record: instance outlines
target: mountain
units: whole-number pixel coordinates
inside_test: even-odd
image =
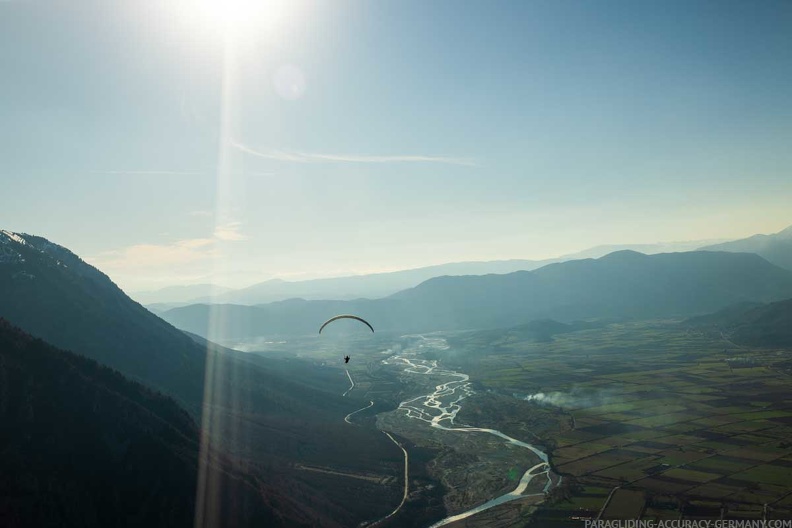
[[[760,255],[768,261],[780,267],[790,270],[792,270],[792,226],[791,226],[777,233],[768,235],[762,234],[758,234],[744,239],[718,244],[705,246],[699,249],[706,251],[720,251],[754,253]]]
[[[438,277],[383,299],[344,301],[310,301],[297,299],[253,307],[233,305],[193,305],[167,311],[161,316],[184,330],[205,336],[212,318],[221,318],[229,323],[222,338],[241,339],[264,335],[293,334],[313,334],[327,317],[339,313],[354,313],[364,316],[379,331],[414,332],[423,331],[498,328],[519,325],[534,320],[551,318],[562,322],[595,318],[635,319],[684,316],[705,313],[742,301],[770,301],[792,296],[792,273],[771,264],[757,255],[720,252],[695,252],[648,255],[630,251],[619,251],[596,260],[589,259],[552,264],[533,271],[522,271],[501,275]]]
[[[189,338],[129,299],[107,276],[84,262],[69,250],[40,237],[0,231],[0,292],[0,315],[29,333],[61,348],[76,350],[137,380],[173,395],[183,402],[193,405],[203,399],[203,376],[206,351],[199,348]]]
[[[772,347],[792,347],[792,299],[754,308],[745,314],[742,320],[732,326],[731,339],[738,343],[755,346]]]
[[[366,500],[350,501],[340,495],[341,486],[314,486],[308,478],[295,473],[295,462],[388,475],[399,475],[402,452],[386,437],[375,430],[348,427],[342,418],[358,404],[341,396],[348,382],[338,369],[324,369],[299,362],[271,361],[222,348],[212,344],[200,344],[127,297],[108,277],[66,249],[37,236],[0,231],[0,317],[57,347],[75,351],[121,372],[125,376],[172,396],[200,421],[211,446],[267,468],[288,484],[291,496],[328,505],[322,509],[322,526],[349,526],[388,512],[398,503],[398,490],[373,484],[359,492]]]
[[[534,270],[551,263],[588,258],[598,258],[617,250],[633,250],[648,254],[694,250],[716,240],[646,244],[603,245],[553,259],[535,260],[520,259],[488,261],[458,262],[392,272],[299,281],[289,281],[273,279],[237,290],[217,289],[190,296],[190,292],[202,289],[212,289],[212,285],[197,285],[193,288],[180,286],[150,292],[134,293],[130,295],[155,313],[159,314],[170,309],[193,304],[232,304],[251,305],[262,304],[295,298],[311,300],[347,300],[363,298],[380,298],[417,285],[431,278],[442,276],[453,276],[499,274]]]
[[[684,326],[693,327],[702,327],[709,326],[725,328],[738,323],[742,320],[746,313],[755,308],[760,307],[766,303],[745,301],[733,304],[715,312],[689,318],[680,323]]]
[[[711,328],[728,336],[729,340],[741,345],[763,347],[792,347],[792,299],[767,304],[745,303],[731,306],[712,314],[687,320],[685,324],[689,326]]]
[[[341,277],[298,281],[288,281],[273,279],[244,288],[215,296],[194,299],[193,303],[204,303],[254,305],[296,298],[301,298],[309,300],[376,298],[384,297],[413,286],[431,278],[444,275],[472,275],[494,273],[509,273],[514,271],[535,269],[553,261],[511,260],[500,261],[452,263],[400,271]],[[160,310],[163,306],[155,306],[154,310]]]
[[[192,285],[179,285],[166,287],[152,291],[130,292],[129,297],[144,305],[162,303],[172,304],[187,303],[195,299],[203,297],[210,297],[223,294],[231,291],[233,289],[212,284],[196,284]]]
[[[647,255],[630,251],[618,251],[595,260],[588,259],[549,265],[531,272],[475,277],[442,277],[428,281],[416,288],[402,292],[392,297],[419,306],[427,313],[443,313],[458,326],[480,325],[485,326],[518,324],[530,319],[551,318],[563,321],[592,318],[620,318],[639,319],[675,316],[707,312],[743,300],[773,300],[785,297],[787,292],[792,293],[792,273],[772,265],[757,255],[722,253],[694,252]]]
[[[627,250],[639,252],[647,255],[651,255],[661,253],[669,253],[691,251],[697,250],[702,246],[716,243],[725,242],[724,238],[715,240],[705,240],[673,242],[646,244],[623,244],[601,245],[590,248],[585,250],[560,257],[559,261],[576,260],[587,258],[598,258],[614,252]]]
[[[26,526],[93,527],[136,526],[159,527],[192,527],[194,522],[200,441],[199,430],[192,418],[172,400],[150,390],[93,361],[53,347],[0,320],[0,508],[0,525],[10,528]],[[205,522],[202,526],[311,526],[311,519],[290,498],[261,482],[260,476],[238,470],[231,461],[216,452],[206,456],[224,492],[216,497],[222,522]],[[278,514],[270,504],[275,500],[279,506]]]

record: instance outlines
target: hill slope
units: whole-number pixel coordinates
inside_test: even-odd
[[[133,378],[174,395],[183,402],[193,404],[203,398],[203,371],[204,353],[188,338],[138,304],[131,301],[107,276],[87,264],[67,249],[36,236],[0,231],[0,253],[6,257],[0,261],[0,315],[31,334],[62,348],[76,350]]]
[[[201,345],[127,297],[109,278],[66,249],[42,238],[0,231],[0,316],[30,333],[57,346],[79,352],[145,384],[172,395],[196,417],[202,417],[202,426],[209,435],[211,445],[275,470],[280,474],[294,476],[293,466],[296,461],[398,475],[401,452],[379,431],[349,427],[342,420],[357,404],[340,396],[348,383],[340,370],[319,368],[295,363],[274,368],[267,361],[211,345]],[[327,526],[355,524],[394,507],[395,488],[372,487],[366,501],[344,501],[322,511]],[[289,481],[294,487],[293,495],[320,501],[325,490],[315,490],[294,480]]]
[[[199,452],[199,430],[188,414],[169,399],[150,390],[93,361],[57,349],[20,331],[0,318],[0,461],[0,525],[7,527],[26,526],[68,526],[93,527],[134,526],[193,527]],[[216,497],[224,526],[259,526],[310,525],[310,517],[301,513],[290,500],[262,488],[254,476],[236,471],[230,462],[215,454],[209,456],[224,493]],[[276,498],[285,517],[278,516],[265,502]],[[208,521],[204,526],[218,525]]]
[[[744,239],[702,247],[701,250],[712,251],[721,251],[754,253],[761,256],[770,262],[785,269],[792,270],[792,226],[772,235],[758,234]]]
[[[402,332],[503,327],[518,325],[532,320],[550,318],[562,321],[596,318],[625,318],[634,319],[691,315],[710,312],[736,302],[747,301],[765,302],[792,296],[792,273],[772,265],[757,255],[720,252],[696,252],[648,255],[623,250],[595,260],[589,259],[548,265],[540,269],[501,275],[438,277],[384,299],[347,301],[316,301],[294,300],[253,307],[230,305],[215,306],[195,305],[167,311],[161,315],[177,327],[205,336],[212,317],[220,317],[229,322],[223,337],[242,339],[252,336],[297,333],[312,334],[328,316],[338,313],[357,313],[367,318],[377,330]]]
[[[792,347],[792,299],[766,304],[747,303],[731,306],[725,309],[709,315],[690,319],[684,323],[689,326],[694,326],[714,329],[728,335],[733,342],[743,345],[766,347]]]

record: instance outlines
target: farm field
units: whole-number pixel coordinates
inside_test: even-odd
[[[792,519],[792,379],[789,368],[792,351],[777,349],[744,349],[722,338],[689,330],[674,320],[598,325],[538,340],[536,336],[513,329],[432,334],[448,343],[447,349],[424,348],[417,356],[470,376],[472,394],[464,399],[455,423],[460,426],[489,427],[538,446],[549,455],[552,468],[563,479],[542,504],[528,498],[499,506],[465,519],[464,526],[537,526],[564,527],[589,519]],[[339,392],[349,398],[354,426],[386,428],[410,444],[410,497],[395,524],[406,522],[431,503],[435,509],[420,518],[428,520],[464,511],[512,489],[529,462],[503,455],[503,443],[488,435],[464,437],[435,433],[394,410],[401,401],[433,391],[437,382],[404,374],[385,360],[403,351],[416,336],[378,335],[372,338],[307,339],[288,344],[283,350],[335,372]],[[355,388],[337,362],[348,350],[354,359],[347,367]],[[325,474],[307,469],[302,473],[315,479]],[[389,487],[398,488],[398,476],[390,474]]]
[[[478,389],[511,395],[538,409],[556,409],[564,414],[569,425],[542,430],[542,442],[549,450],[554,470],[565,478],[565,486],[534,515],[542,526],[564,526],[571,519],[614,519],[719,518],[752,519],[792,518],[792,379],[786,370],[792,351],[741,348],[719,337],[693,332],[672,321],[617,324],[555,336],[550,343],[521,340],[507,332],[502,338],[484,340],[481,333],[458,334],[448,339],[456,354],[443,359],[470,374]]]

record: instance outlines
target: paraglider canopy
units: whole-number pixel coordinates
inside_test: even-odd
[[[358,316],[349,314],[338,315],[333,317],[328,320],[321,326],[319,330],[319,334],[321,334],[323,329],[330,323],[339,319],[353,319],[361,322],[368,326],[371,331],[374,332],[373,326],[365,320]]]

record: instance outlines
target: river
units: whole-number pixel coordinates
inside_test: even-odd
[[[494,435],[503,439],[506,443],[530,450],[539,459],[536,464],[526,469],[515,489],[469,510],[443,519],[434,524],[429,528],[436,528],[474,515],[499,505],[526,497],[546,494],[554,485],[546,453],[534,446],[511,437],[500,431],[494,429],[462,426],[456,427],[454,421],[461,408],[461,402],[474,393],[467,374],[462,373],[440,367],[437,360],[420,359],[418,356],[426,349],[448,349],[445,339],[438,337],[410,336],[403,337],[418,340],[418,344],[383,360],[384,364],[402,367],[404,372],[418,376],[427,375],[452,378],[448,381],[437,385],[433,392],[400,402],[399,409],[405,411],[407,417],[425,422],[433,428],[462,434],[481,433]],[[547,480],[542,493],[523,495],[532,479],[543,476]]]

